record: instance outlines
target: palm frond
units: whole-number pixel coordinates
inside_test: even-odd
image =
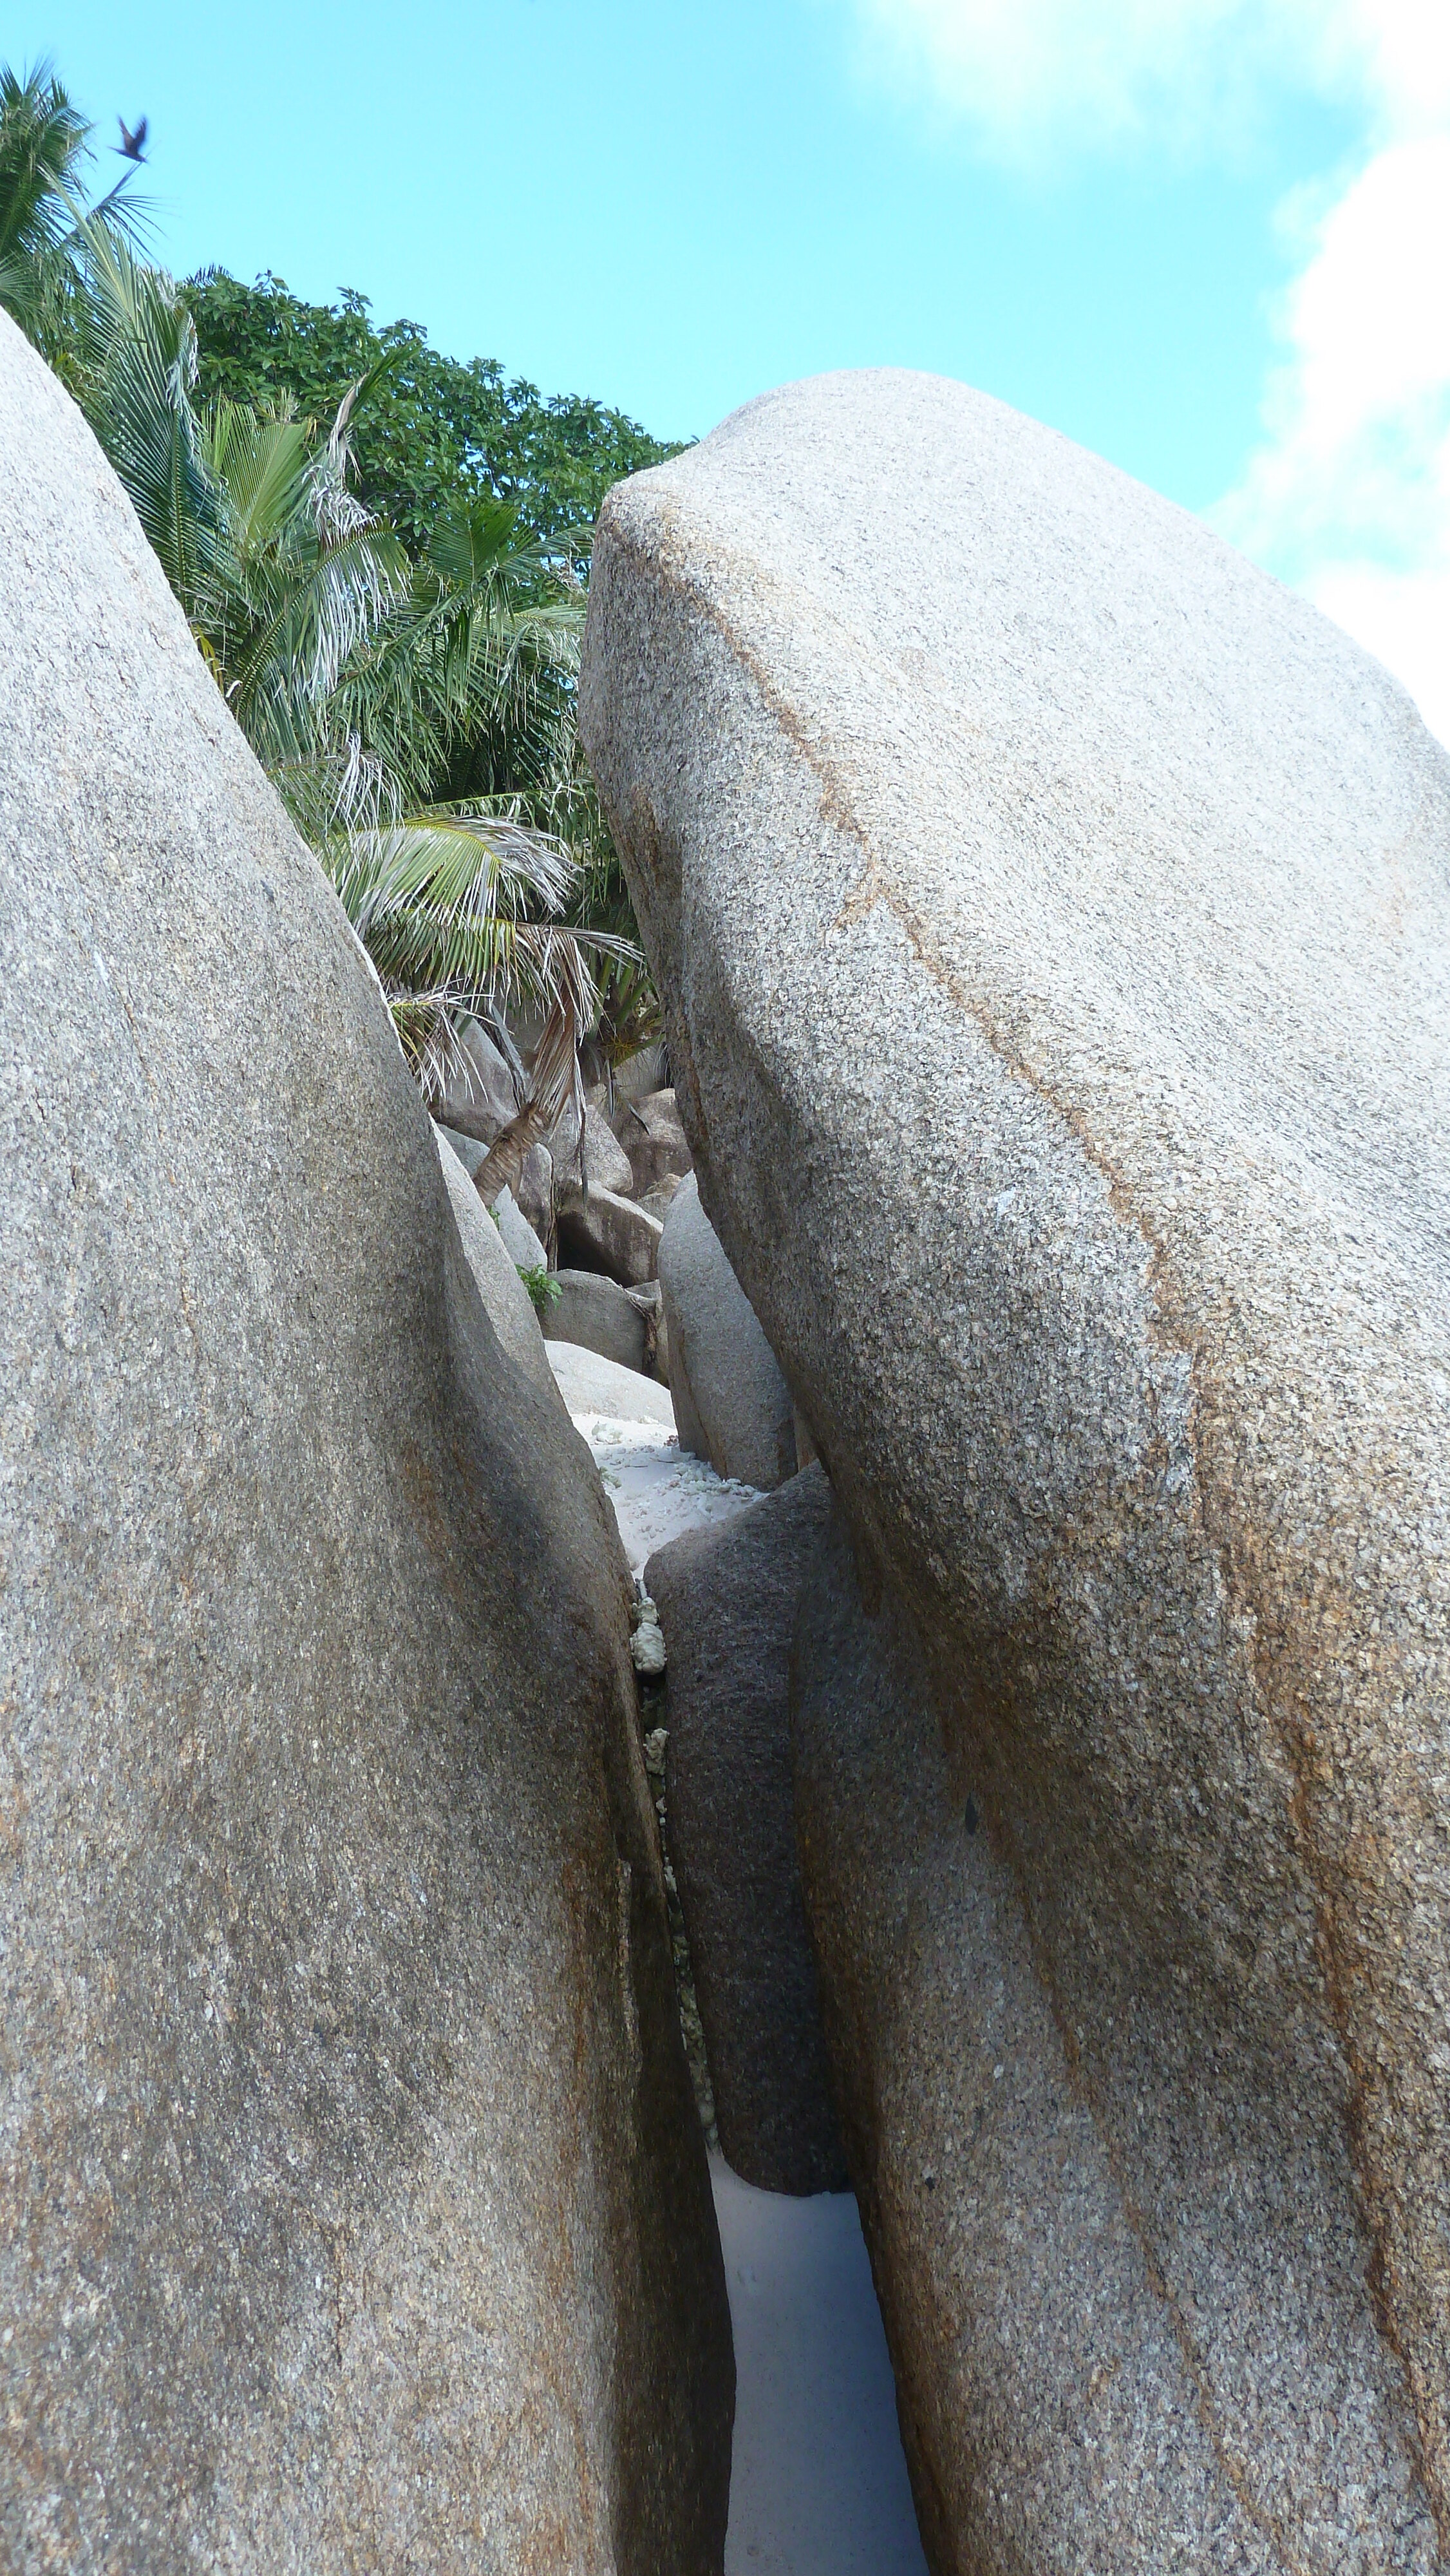
[[[128,242],[89,216],[77,219],[88,293],[81,338],[85,406],[178,596],[190,610],[196,599],[217,524],[216,494],[205,463],[193,394],[197,370],[195,326],[169,275],[140,261]]]

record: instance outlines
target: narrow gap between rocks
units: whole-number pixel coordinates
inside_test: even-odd
[[[854,2195],[846,2192],[800,2198],[758,2189],[736,2177],[720,2153],[709,2067],[670,1848],[665,1784],[666,1692],[664,1679],[640,1675],[640,1721],[645,1762],[660,1828],[681,2026],[707,2148],[730,2302],[737,2384],[725,2576],[926,2576],[897,2419],[895,2386]],[[600,1412],[601,1390],[572,1377],[566,1346],[550,1345],[562,1390],[609,1493],[638,1593],[647,1558],[669,1539],[731,1517],[759,1499],[753,1489],[723,1482],[706,1463],[682,1451],[660,1401],[663,1390],[640,1378],[642,1419],[627,1415],[632,1372],[610,1370],[608,1399],[620,1412]]]

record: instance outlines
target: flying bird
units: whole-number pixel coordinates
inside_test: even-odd
[[[134,132],[128,129],[123,119],[117,117],[123,141],[121,145],[113,148],[121,156],[140,164],[144,159],[144,148],[148,131],[148,118],[142,115]]]

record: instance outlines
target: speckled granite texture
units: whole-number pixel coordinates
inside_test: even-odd
[[[670,1205],[659,1252],[659,1271],[672,1389],[683,1445],[710,1459],[718,1474],[770,1491],[794,1475],[797,1462],[790,1395],[759,1323],[700,1204],[693,1174],[684,1178]]]
[[[597,539],[582,693],[584,735],[670,1009],[670,1062],[706,1205],[816,1436],[848,1518],[868,1614],[887,1602],[923,1655],[947,1798],[981,1817],[965,1894],[920,1887],[935,2004],[887,2012],[881,1957],[909,1838],[862,1800],[812,1871],[831,2020],[872,2122],[854,2122],[855,2154],[898,2171],[928,2133],[933,2052],[1003,1984],[1053,2100],[995,2147],[1034,2217],[988,2308],[952,2291],[973,2185],[944,2165],[903,2269],[889,2235],[872,2240],[902,2365],[923,2514],[941,2568],[1271,2567],[1322,2574],[1440,2566],[1450,2537],[1450,2249],[1446,2238],[1450,1829],[1447,1662],[1450,765],[1396,685],[1336,630],[1177,510],[1046,430],[943,380],[888,373],[826,378],[763,398],[690,452],[612,494]],[[1087,2377],[1033,2361],[1076,2277],[1065,2244],[1081,2189],[1107,2244]],[[1011,2441],[985,2395],[1005,2373],[1043,2411]],[[1008,2520],[937,2513],[937,2497],[1012,2487]],[[1136,2463],[1167,2464],[1152,2513]]]
[[[822,2036],[816,1972],[805,1921],[796,1852],[789,1698],[789,1659],[805,1572],[813,1560],[817,1532],[830,1510],[830,1489],[818,1464],[720,1527],[692,1529],[655,1552],[645,1565],[644,1588],[657,1605],[667,1650],[666,1682],[668,1838],[689,1945],[721,2147],[735,2175],[760,2189],[802,2195],[842,2189],[847,2185]]]
[[[7,2568],[330,2576],[346,2571],[719,2571],[733,2368],[708,2178],[678,2033],[656,1835],[636,1732],[625,1566],[597,1478],[551,1387],[534,1386],[499,1348],[453,1226],[430,1132],[373,980],[333,898],[231,721],[121,491],[67,397],[0,314],[0,1260],[0,1568],[0,1989],[0,2559]]]

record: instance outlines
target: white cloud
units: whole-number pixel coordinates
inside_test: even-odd
[[[1226,535],[1308,595],[1396,671],[1441,737],[1450,740],[1450,296],[1447,292],[1446,246],[1450,241],[1450,132],[1441,127],[1388,143],[1372,157],[1314,230],[1305,264],[1282,303],[1279,325],[1285,356],[1270,381],[1264,412],[1266,433],[1239,486],[1212,515]],[[1413,121],[1424,126],[1422,97]]]
[[[1237,488],[1212,515],[1226,534],[1337,618],[1405,681],[1433,726],[1450,742],[1450,120],[1450,7],[1445,0],[851,0],[875,65],[916,90],[934,113],[965,123],[981,150],[1020,161],[1131,148],[1230,148],[1270,83],[1357,100],[1363,118],[1361,166],[1314,221],[1286,208],[1302,236],[1301,266],[1276,318],[1283,354],[1266,390],[1263,439]]]
[[[1408,689],[1430,729],[1450,747],[1450,566],[1440,564],[1400,576],[1370,564],[1331,566],[1317,575],[1310,592],[1316,604],[1383,662]]]
[[[1450,101],[1450,12],[1441,0],[849,0],[875,69],[890,72],[932,107],[967,122],[984,148],[1007,157],[1039,158],[1047,149],[1116,149],[1132,136],[1222,143],[1231,139],[1267,82],[1280,81],[1331,93],[1357,93],[1399,133],[1416,130]]]

